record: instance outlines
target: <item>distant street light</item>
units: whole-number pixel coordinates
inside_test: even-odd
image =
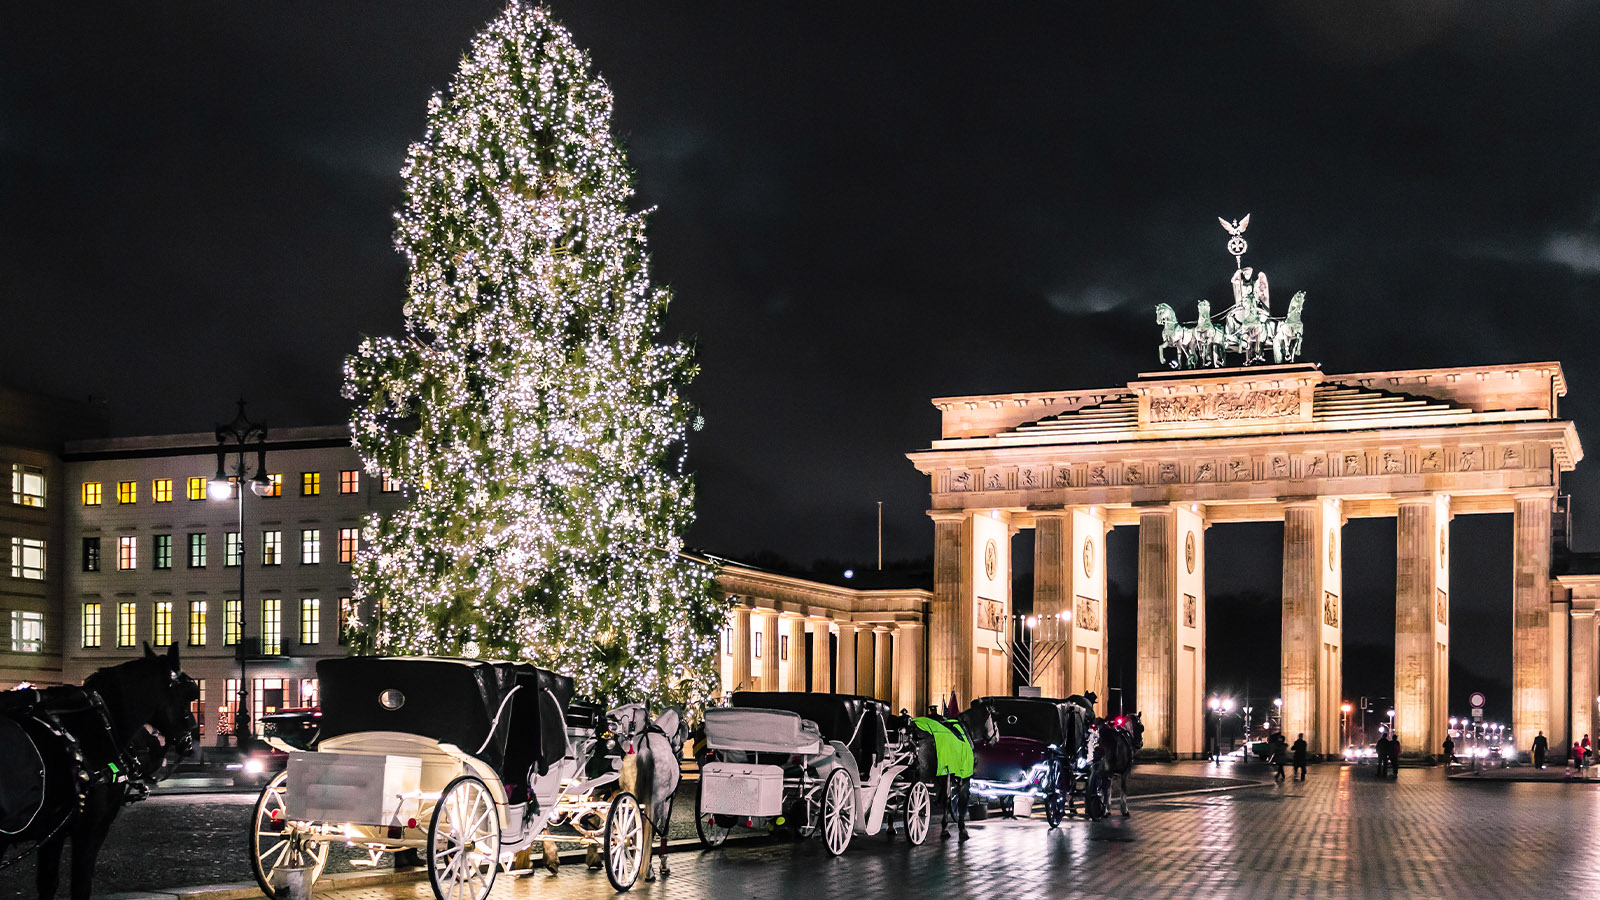
[[[240,668],[240,678],[234,724],[235,745],[242,748],[249,733],[248,684],[246,668],[247,652],[245,638],[246,607],[245,582],[245,535],[243,525],[243,485],[248,480],[252,493],[259,497],[266,497],[272,494],[273,485],[266,473],[265,461],[267,428],[264,423],[251,422],[245,414],[245,401],[240,399],[235,420],[224,425],[218,425],[215,432],[217,443],[217,472],[208,485],[208,495],[214,500],[237,499],[238,513],[239,614],[238,619],[238,639],[235,648]],[[247,479],[246,454],[252,442],[257,455],[255,474]],[[231,476],[227,470],[227,457],[230,452],[235,453],[235,462]],[[224,613],[224,628],[226,632],[227,622]]]

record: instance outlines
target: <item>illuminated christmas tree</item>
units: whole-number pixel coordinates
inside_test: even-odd
[[[703,700],[716,684],[716,634],[725,614],[709,569],[680,556],[681,538],[692,522],[694,485],[684,470],[685,438],[696,414],[680,392],[697,371],[690,347],[657,339],[670,294],[651,282],[643,213],[630,210],[631,177],[610,126],[613,96],[567,33],[546,11],[513,1],[475,40],[448,89],[429,100],[427,135],[410,149],[395,244],[410,262],[405,338],[367,338],[346,364],[345,395],[354,401],[353,438],[370,472],[400,480],[409,496],[406,509],[367,522],[368,545],[354,560],[358,594],[381,603],[375,646],[379,651],[524,659],[575,676],[584,692],[609,698]]]

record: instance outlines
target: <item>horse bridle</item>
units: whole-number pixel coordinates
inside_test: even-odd
[[[180,760],[188,756],[199,737],[199,725],[190,704],[199,698],[199,688],[186,673],[169,671],[166,702],[178,703],[177,727],[164,727],[160,724],[142,729],[131,736],[123,752],[129,763],[135,763],[136,767],[130,765],[130,772],[136,771],[140,779],[154,783],[168,776]]]

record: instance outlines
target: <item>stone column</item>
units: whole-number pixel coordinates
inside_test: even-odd
[[[1596,619],[1594,607],[1581,607],[1582,600],[1572,603],[1570,634],[1571,693],[1570,706],[1571,735],[1578,738],[1589,734],[1592,743],[1595,733],[1596,698],[1600,696],[1600,682],[1597,678],[1596,659]]]
[[[1175,648],[1177,607],[1174,558],[1176,551],[1176,512],[1171,506],[1141,510],[1139,527],[1138,586],[1137,605],[1138,619],[1136,648],[1137,708],[1143,715],[1145,748],[1174,754]]]
[[[1035,544],[1033,613],[1042,621],[1072,610],[1070,558],[1070,511],[1040,511],[1035,518]],[[1069,690],[1070,631],[1069,627],[1040,629],[1058,640],[1035,640],[1033,653],[1035,664],[1033,683],[1038,686],[1045,697],[1068,697],[1073,691]]]
[[[731,678],[729,684],[725,686],[728,692],[752,689],[752,652],[750,610],[747,606],[739,605],[731,611],[732,639],[731,645],[732,653]]]
[[[758,609],[754,614],[759,620],[759,629],[761,633],[761,656],[756,661],[759,689],[763,691],[775,691],[779,689],[779,664],[778,615],[774,610]]]
[[[964,512],[933,514],[935,531],[934,594],[929,617],[929,694],[946,696],[954,689],[964,703],[972,698],[972,671],[975,653],[972,524],[971,515]],[[844,670],[844,639],[841,631],[840,670]],[[852,640],[851,653],[852,673],[854,649]]]
[[[782,669],[782,689],[787,691],[802,692],[806,690],[805,629],[805,619],[801,616],[790,613],[782,616],[780,620],[781,633],[787,640],[788,657],[785,661],[780,654],[780,661]]]
[[[876,652],[874,631],[870,626],[857,629],[856,670],[855,693],[865,696],[873,696],[876,684],[875,659]]]
[[[1571,618],[1570,614],[1571,604],[1564,591],[1556,590],[1551,593],[1559,595],[1551,597],[1550,621],[1551,728],[1547,733],[1552,753],[1560,747],[1559,757],[1565,757],[1572,744],[1571,733],[1568,728],[1568,679],[1571,671],[1569,652]]]
[[[927,706],[925,683],[924,649],[923,645],[925,633],[922,624],[901,622],[896,637],[896,664],[898,675],[894,706],[896,713],[903,709],[914,715],[921,715]]]
[[[892,649],[894,630],[894,625],[877,627],[873,632],[875,641],[874,654],[875,683],[873,696],[886,702],[892,703],[894,699],[892,684],[894,670]]]
[[[1552,727],[1550,700],[1551,690],[1549,634],[1549,583],[1551,540],[1551,494],[1544,492],[1516,495],[1514,510],[1512,657],[1512,729],[1519,758],[1528,753],[1535,735],[1542,731],[1549,738]]]
[[[1283,563],[1281,664],[1282,730],[1291,738],[1302,731],[1314,753],[1339,753],[1339,706],[1341,690],[1340,655],[1342,650],[1340,525],[1342,516],[1339,500],[1329,498],[1292,503],[1285,506]]]
[[[832,633],[831,620],[825,617],[808,617],[813,643],[811,666],[811,691],[819,693],[827,693],[832,691],[831,637]]]
[[[1400,498],[1397,511],[1395,686],[1395,727],[1403,754],[1412,757],[1439,754],[1446,729],[1448,673],[1448,495],[1422,495]]]
[[[857,652],[856,625],[847,621],[836,622],[838,639],[837,672],[833,690],[838,693],[849,694],[857,694]]]

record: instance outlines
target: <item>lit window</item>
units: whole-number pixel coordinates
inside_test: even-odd
[[[11,642],[10,649],[14,652],[24,652],[35,653],[42,652],[44,640],[44,616],[43,612],[19,611],[11,611]]]
[[[351,630],[354,626],[352,597],[340,597],[338,601],[338,642],[342,645],[348,644]]]
[[[343,470],[340,474],[340,494],[346,494],[357,493],[359,490],[360,476],[359,470]]]
[[[274,498],[282,496],[282,492],[283,478],[282,474],[270,474],[267,476],[269,484],[269,491],[261,496]]]
[[[188,568],[206,568],[208,560],[208,538],[207,533],[188,533]]]
[[[87,602],[82,605],[82,647],[87,648],[96,648],[100,647],[102,639],[101,602]]]
[[[45,576],[45,540],[39,539],[11,537],[11,577],[29,580],[43,580]]]
[[[119,504],[132,504],[137,502],[137,482],[131,481],[122,481],[118,483],[118,500]]]
[[[133,647],[136,642],[136,603],[131,601],[117,603],[117,647]]]
[[[348,564],[352,562],[357,551],[359,538],[359,528],[341,528],[339,532],[338,557],[340,564]]]
[[[300,616],[300,640],[302,644],[314,645],[320,642],[320,600],[316,598],[302,598]]]
[[[401,487],[401,483],[397,480],[386,474],[382,476],[381,485],[381,491],[387,493],[398,492]]]
[[[226,532],[225,537],[225,567],[236,567],[241,565],[242,559],[242,546],[239,532]]]
[[[19,464],[12,464],[12,476],[13,504],[34,507],[43,507],[45,503],[46,477],[44,468]]]
[[[320,564],[320,529],[307,529],[301,531],[301,548],[302,564]]]
[[[206,719],[205,711],[206,701],[206,679],[193,679],[197,690],[197,699],[191,702],[191,713],[195,716],[196,724],[203,729]]]
[[[152,501],[158,503],[167,503],[172,501],[172,479],[168,478],[154,479],[152,483]]]
[[[207,499],[208,493],[208,479],[202,476],[195,476],[186,478],[186,496],[188,500],[194,501]]]
[[[289,680],[281,678],[252,678],[254,692],[250,700],[253,718],[251,724],[252,730],[259,735],[263,716],[277,712],[286,703],[286,696]]]
[[[277,599],[266,599],[262,601],[261,634],[261,652],[265,655],[279,655],[282,651],[281,643],[282,633],[281,610],[281,601]]]
[[[87,572],[96,572],[101,570],[101,546],[99,537],[84,537],[82,541],[83,556],[82,561],[82,571]]]
[[[224,612],[225,617],[224,628],[225,626],[224,643],[227,647],[239,644],[242,634],[242,605],[240,600],[226,600]]]
[[[172,644],[172,621],[173,605],[172,601],[157,601],[154,605],[154,621],[153,642],[156,646],[165,647]]]
[[[225,692],[218,706],[219,715],[217,725],[218,733],[230,733],[235,729],[236,716],[240,703],[241,681],[235,678],[227,678],[225,682]]]
[[[320,473],[316,472],[303,472],[301,479],[301,496],[316,496],[320,494]]]
[[[276,566],[281,564],[282,548],[282,532],[277,530],[263,531],[262,562],[262,566]]]
[[[191,600],[189,604],[189,617],[188,621],[189,645],[197,647],[207,645],[207,600]]]
[[[133,570],[137,568],[137,536],[119,536],[118,541],[118,570]]]
[[[173,547],[172,534],[158,534],[153,536],[154,560],[154,569],[163,570],[172,568]]]
[[[82,487],[82,501],[84,506],[100,506],[102,502],[102,482],[83,482]]]

